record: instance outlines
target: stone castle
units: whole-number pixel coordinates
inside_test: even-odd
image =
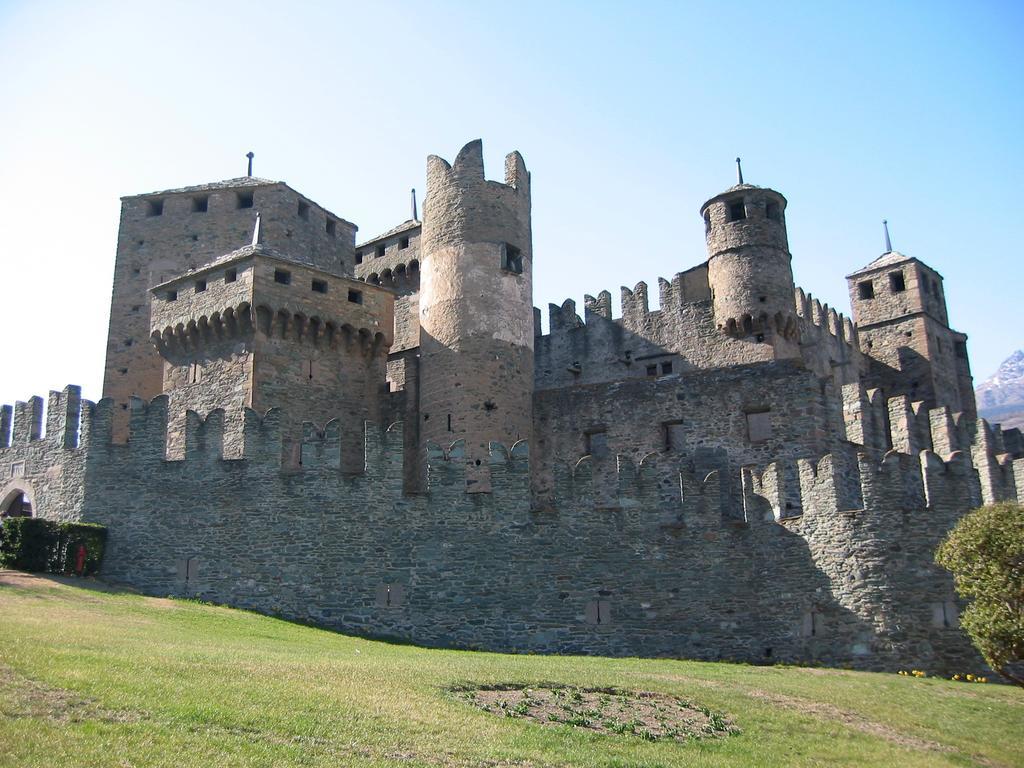
[[[90,404],[72,387],[37,399],[0,410],[0,512],[104,523],[110,530],[103,575],[151,594],[190,595],[349,631],[434,645],[510,650],[650,655],[966,671],[982,664],[957,622],[959,607],[950,576],[931,562],[943,535],[972,507],[1024,493],[1022,436],[977,419],[965,336],[949,327],[941,276],[921,261],[890,250],[848,277],[853,321],[794,286],[783,195],[741,181],[703,204],[707,260],[659,284],[659,309],[650,309],[647,284],[622,289],[622,317],[613,317],[609,292],[584,297],[583,319],[571,299],[550,308],[547,334],[532,301],[531,179],[520,153],[507,155],[503,182],[486,180],[479,140],[448,161],[430,156],[423,213],[358,246],[355,226],[282,183],[250,177],[123,198],[113,285],[103,399]]]

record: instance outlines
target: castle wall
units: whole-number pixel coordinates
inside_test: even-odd
[[[534,456],[535,489],[541,498],[550,496],[554,467],[594,451],[627,456],[636,461],[653,452],[669,460],[703,453],[706,460],[723,461],[723,455],[736,466],[767,463],[775,458],[821,455],[839,435],[839,425],[829,421],[830,412],[817,379],[794,363],[764,363],[750,366],[738,366],[695,375],[679,374],[536,392],[534,400],[535,425]]]
[[[549,305],[549,334],[535,338],[535,387],[542,390],[661,376],[668,362],[668,373],[683,373],[774,360],[772,345],[758,342],[753,338],[733,339],[717,331],[709,301],[690,301],[676,290],[682,281],[678,275],[671,285],[664,280],[661,310],[648,310],[647,285],[641,282],[632,290],[623,288],[623,318],[611,319],[610,294],[603,292],[596,298],[586,297],[586,323],[576,313],[575,302],[568,300],[560,306]]]
[[[134,395],[150,399],[161,392],[163,368],[159,355],[146,341],[149,334],[151,287],[251,242],[256,211],[260,212],[262,241],[287,253],[298,253],[327,271],[342,275],[352,275],[355,226],[337,217],[281,183],[245,178],[222,183],[123,198],[112,292],[103,392],[121,407],[115,415],[115,433],[120,440],[126,436],[128,400]],[[195,210],[200,200],[206,210]]]
[[[951,578],[932,563],[930,552],[956,519],[978,501],[978,484],[968,455],[889,456],[880,464],[865,456],[848,470],[863,499],[860,507],[845,506],[833,458],[740,471],[733,465],[710,466],[695,455],[678,463],[656,455],[639,462],[607,454],[556,467],[550,507],[531,513],[529,451],[492,444],[488,456],[491,492],[466,494],[464,445],[457,443],[447,451],[428,444],[428,493],[403,496],[403,430],[366,427],[363,473],[341,472],[343,431],[338,423],[305,427],[300,467],[280,463],[284,436],[279,412],[245,414],[243,459],[222,460],[223,414],[187,418],[185,459],[165,460],[166,400],[163,396],[148,404],[133,400],[130,443],[111,443],[111,401],[84,406],[81,445],[20,439],[15,448],[0,448],[0,461],[26,455],[32,442],[52,458],[31,471],[41,512],[60,495],[60,476],[78,473],[80,516],[110,527],[103,577],[133,585],[145,593],[187,595],[368,635],[394,637],[430,645],[529,651],[673,656],[758,662],[813,662],[869,669],[922,668],[937,672],[981,670],[982,664],[957,625]]]
[[[184,456],[186,413],[189,409],[202,414],[223,408],[227,413],[225,427],[225,458],[239,458],[242,453],[242,410],[246,407],[253,407],[254,353],[251,339],[231,338],[206,343],[199,354],[183,354],[165,362],[164,390],[169,400],[168,458],[179,459]]]
[[[84,507],[86,465],[84,447],[90,443],[89,424],[80,425],[81,397],[79,386],[68,386],[61,392],[49,392],[44,421],[44,401],[38,396],[24,402],[0,406],[0,514],[4,513],[12,500],[22,493],[28,496],[34,515],[62,521],[80,520]]]

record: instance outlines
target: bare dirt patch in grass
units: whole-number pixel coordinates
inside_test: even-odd
[[[735,724],[722,713],[716,712],[687,700],[666,694],[616,689],[586,689],[547,684],[535,686],[511,685],[476,687],[463,687],[452,690],[456,695],[474,705],[497,716],[530,720],[543,725],[563,725],[602,733],[632,736],[650,741],[714,738],[740,733]]]
[[[22,676],[10,668],[0,664],[0,691],[4,692],[0,700],[0,718],[29,718],[50,720],[60,723],[68,723],[88,721],[113,722],[136,722],[144,718],[137,712],[112,710],[101,707],[95,702],[63,689],[50,687]]]

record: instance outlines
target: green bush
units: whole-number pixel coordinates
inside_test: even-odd
[[[54,521],[29,517],[5,518],[0,529],[0,563],[5,567],[34,572],[46,572],[51,570],[51,562],[54,558],[54,547],[57,537],[57,525]]]
[[[82,575],[93,575],[99,571],[105,548],[106,528],[100,525],[85,523],[60,523],[45,519],[29,517],[13,517],[4,519],[0,528],[0,566],[34,572],[66,573],[75,572],[79,547],[85,545],[86,555]]]
[[[1002,503],[981,508],[964,517],[950,533],[936,553],[936,562],[952,572],[957,591],[961,596],[973,600],[961,616],[961,625],[992,668],[1019,685],[1024,686],[1024,673],[1020,669],[1024,660],[1024,508],[1014,503]]]

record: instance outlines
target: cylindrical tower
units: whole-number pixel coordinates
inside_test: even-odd
[[[521,155],[516,151],[506,157],[505,183],[485,180],[481,140],[466,144],[451,166],[439,157],[429,156],[421,244],[422,254],[419,308],[420,330],[420,440],[445,445],[461,438],[465,440],[469,465],[486,464],[489,440],[508,444],[530,437],[532,424],[533,358],[532,248],[530,181]]]
[[[739,184],[708,200],[700,209],[705,225],[708,254],[708,273],[716,325],[721,331],[735,337],[759,335],[791,339],[796,335],[794,286],[785,220],[786,199],[776,191],[747,184]]]

